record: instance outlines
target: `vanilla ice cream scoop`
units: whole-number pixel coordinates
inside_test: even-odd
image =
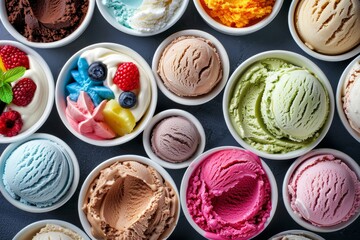
[[[360,36],[359,32],[360,26],[360,4],[359,0],[348,0],[344,1],[332,0],[300,0],[297,8],[294,20],[298,34],[303,42],[311,49],[317,52],[330,55],[335,55],[344,53],[350,50],[360,44]]]
[[[346,81],[344,86],[343,95],[344,95],[343,100],[343,108],[350,125],[354,130],[360,134],[360,78],[360,61],[357,61],[352,67],[349,73],[346,78]]]
[[[33,240],[84,240],[84,238],[80,236],[80,235],[69,229],[55,224],[46,224],[46,226],[42,228],[41,229],[32,239]]]
[[[216,48],[210,41],[200,37],[190,36],[182,36],[172,41],[165,49],[159,61],[158,68],[158,73],[165,86],[173,93],[179,96],[193,97],[203,95],[210,92],[220,81],[223,73],[221,60]]]

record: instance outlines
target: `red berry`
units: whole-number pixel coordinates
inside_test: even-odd
[[[20,113],[16,111],[12,110],[11,110],[1,114],[0,119],[0,134],[1,134],[7,137],[11,137],[17,135],[20,131],[23,125],[23,121],[22,121]]]
[[[24,52],[16,47],[9,45],[3,45],[5,46],[0,46],[0,63],[1,61],[6,69],[7,70],[20,66],[27,68],[25,69],[29,69],[29,61],[28,57],[25,52]]]
[[[125,91],[129,91],[133,90],[138,89],[140,85],[139,80],[139,72],[137,67],[134,63],[130,62],[127,62],[119,64],[117,70],[113,79],[113,81],[121,90]]]
[[[12,103],[18,106],[27,106],[32,100],[37,87],[33,80],[29,78],[24,78],[20,80],[19,80],[12,89],[13,93],[13,98]]]

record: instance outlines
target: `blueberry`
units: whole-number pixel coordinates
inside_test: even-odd
[[[4,102],[0,101],[0,115],[2,113],[6,106],[6,104]]]
[[[136,95],[132,92],[128,91],[126,92],[122,92],[119,97],[119,103],[121,107],[126,108],[131,108],[136,105],[137,100]]]
[[[107,68],[105,64],[101,62],[94,62],[89,66],[88,70],[88,74],[90,78],[91,79],[97,81],[102,81],[106,79],[107,73]]]

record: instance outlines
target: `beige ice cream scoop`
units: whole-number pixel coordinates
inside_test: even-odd
[[[165,49],[160,58],[157,71],[165,85],[170,91],[179,96],[191,97],[203,95],[210,92],[220,81],[223,73],[221,60],[216,48],[210,41],[201,37],[189,36],[182,36],[172,41]]]
[[[301,39],[310,49],[320,53],[331,55],[335,55],[344,53],[350,50],[360,44],[360,0],[300,0],[297,7],[294,20],[296,27],[296,29]]]
[[[123,162],[116,162],[110,166],[102,170],[98,176],[93,181],[87,191],[83,206],[83,210],[92,228],[92,234],[97,239],[162,239],[168,236],[175,225],[178,214],[178,196],[170,184],[166,182],[158,172],[153,168],[135,161],[127,161]]]

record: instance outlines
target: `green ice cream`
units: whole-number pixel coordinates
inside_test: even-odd
[[[285,153],[305,147],[314,141],[319,135],[323,126],[327,119],[330,107],[328,93],[320,81],[310,72],[306,69],[296,66],[280,59],[268,59],[254,63],[241,76],[232,93],[229,111],[230,118],[234,127],[243,140],[257,149],[263,151],[270,153]]]

